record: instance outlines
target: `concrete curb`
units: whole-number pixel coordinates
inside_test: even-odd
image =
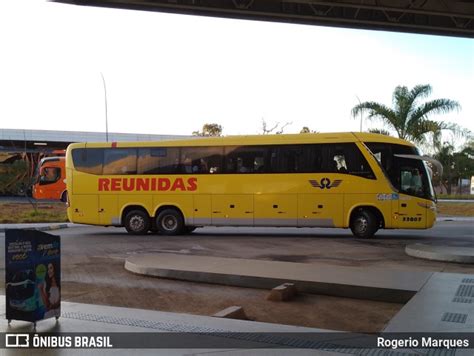
[[[415,244],[407,245],[405,249],[406,254],[413,257],[437,261],[452,262],[470,264],[474,264],[474,248],[458,246],[446,246],[434,245],[420,244],[419,243]]]
[[[156,253],[154,254],[139,254],[128,257],[125,262],[124,268],[129,271],[141,275],[203,283],[226,285],[269,290],[284,283],[293,283],[298,291],[311,294],[320,294],[360,299],[401,303],[405,303],[413,297],[431,276],[432,272],[388,270],[374,270],[369,273],[365,269],[352,267],[331,267],[289,262],[228,258],[205,256],[165,254]]]
[[[452,216],[439,216],[441,217],[437,217],[436,221],[463,221],[474,222],[474,217],[470,217]]]
[[[5,232],[5,230],[12,229],[23,229],[28,230],[45,231],[49,231],[62,229],[69,228],[70,223],[65,223],[61,224],[54,224],[43,226],[38,226],[30,225],[32,226],[24,225],[17,225],[13,224],[10,226],[6,228],[4,227],[0,227],[0,232]]]

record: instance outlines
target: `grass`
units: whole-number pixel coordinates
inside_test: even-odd
[[[31,204],[24,204],[6,203],[0,204],[0,223],[38,223],[61,222],[68,222],[65,203],[59,203],[38,204],[36,212]]]
[[[465,195],[467,194],[462,195],[458,195],[450,194],[452,195],[444,194],[437,194],[437,198],[440,199],[445,199],[470,200],[474,200],[474,195]]]
[[[474,203],[466,203],[438,202],[437,204],[438,214],[440,215],[457,216],[461,216],[474,217]]]

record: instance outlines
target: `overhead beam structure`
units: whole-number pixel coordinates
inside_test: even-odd
[[[363,29],[393,31],[474,38],[474,0],[343,0],[329,1],[307,0],[52,0],[58,2],[82,5],[164,12],[232,18],[295,23]]]

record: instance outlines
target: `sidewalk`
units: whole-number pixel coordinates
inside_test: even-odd
[[[132,255],[126,260],[125,268],[133,272],[157,277],[200,282],[259,288],[272,288],[284,282],[293,282],[299,291],[320,294],[389,301],[395,299],[401,302],[403,297],[410,296],[404,302],[408,302],[388,324],[384,332],[399,332],[456,333],[473,333],[474,329],[474,275],[454,273],[426,272],[401,270],[373,269],[334,266],[328,267],[297,263],[242,259],[167,254],[163,253]],[[458,350],[449,355],[472,355],[472,350]]]
[[[437,261],[462,263],[469,264],[474,264],[474,249],[471,244],[450,245],[430,244],[415,243],[406,246],[405,249],[406,254],[413,257]]]
[[[352,333],[335,333],[330,330],[248,321],[158,311],[96,305],[62,302],[61,316],[57,322],[53,319],[44,320],[37,323],[36,333],[40,335],[44,333],[94,333],[105,336],[110,335],[117,345],[124,345],[122,349],[104,350],[62,349],[41,350],[41,355],[80,355],[84,354],[129,355],[192,355],[212,353],[238,355],[288,355],[291,348],[291,354],[302,355],[332,356],[343,355],[334,349],[351,348],[351,345],[357,345],[366,336]],[[19,333],[35,333],[32,323],[13,320],[9,326],[5,318],[5,296],[0,297],[0,332]],[[153,349],[126,349],[126,340],[136,340],[140,338],[140,345],[161,344],[178,339],[178,348],[170,349],[161,348]],[[10,350],[10,353],[29,355],[36,354],[38,350]],[[323,341],[306,341],[306,349],[295,349],[302,341],[309,340],[312,335]],[[220,347],[203,348],[199,345],[215,345]]]
[[[0,224],[0,233],[5,232],[6,229],[25,229],[41,231],[48,231],[62,229],[67,228],[73,225],[72,223],[24,223],[20,224]]]

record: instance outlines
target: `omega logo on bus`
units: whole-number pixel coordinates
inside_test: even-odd
[[[187,179],[181,178],[172,179],[166,178],[98,178],[98,190],[101,191],[195,191],[197,188],[197,178],[192,177]]]

